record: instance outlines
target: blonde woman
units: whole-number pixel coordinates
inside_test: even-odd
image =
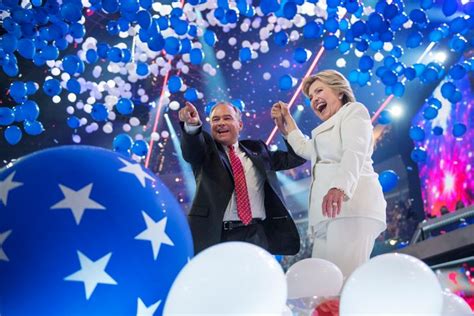
[[[311,161],[312,179],[308,214],[309,222],[309,230],[314,240],[312,256],[328,260],[336,264],[342,271],[345,279],[358,267],[369,259],[377,236],[386,229],[386,204],[377,175],[374,171],[372,158],[373,148],[372,126],[369,113],[364,105],[356,101],[348,81],[342,74],[333,70],[325,70],[313,76],[306,78],[303,84],[303,92],[310,100],[313,111],[323,122],[311,132],[311,138],[305,137],[289,112],[286,103],[280,102],[273,105],[271,114],[282,134],[286,136],[289,144],[298,155]]]

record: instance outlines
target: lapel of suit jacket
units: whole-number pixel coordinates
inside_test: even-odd
[[[343,105],[334,115],[327,120],[323,122],[319,125],[313,130],[312,135],[313,137],[318,135],[319,134],[332,128],[340,118],[345,109],[346,105]]]
[[[232,174],[232,170],[230,164],[229,159],[226,152],[224,148],[220,143],[216,142],[215,142],[218,150],[218,154],[220,158],[220,159],[227,170],[228,171],[231,178],[233,177]]]
[[[265,176],[265,168],[264,168],[262,159],[258,156],[260,156],[259,153],[254,152],[245,147],[242,143],[239,142],[239,147],[247,156],[252,162],[257,169],[261,172],[261,174]]]

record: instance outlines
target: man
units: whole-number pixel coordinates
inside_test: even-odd
[[[262,140],[239,140],[239,134],[243,127],[240,110],[227,103],[218,103],[212,110],[210,116],[211,134],[204,131],[197,109],[188,101],[185,107],[178,111],[182,129],[181,146],[184,159],[191,164],[196,181],[196,192],[188,218],[193,237],[195,252],[197,253],[217,243],[228,241],[246,241],[266,249],[274,254],[294,255],[299,251],[300,241],[296,227],[284,203],[283,196],[277,180],[275,171],[293,168],[303,164],[305,160],[297,156],[291,149],[287,152],[281,151],[271,152]]]

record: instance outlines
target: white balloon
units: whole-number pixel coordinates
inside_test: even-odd
[[[340,311],[340,316],[365,315],[394,315],[414,316],[418,315],[429,316],[441,315],[443,299],[442,290],[437,278],[433,271],[422,261],[409,255],[393,253],[376,256],[355,270],[347,280],[341,294]]]
[[[291,266],[286,273],[286,277],[288,289],[288,299],[305,297],[320,296],[336,296],[340,294],[343,282],[343,276],[341,270],[333,263],[323,259],[315,258],[309,258],[300,261]]]
[[[171,101],[169,104],[169,107],[170,109],[175,111],[179,109],[180,107],[180,106],[179,102],[175,101]]]
[[[442,316],[455,316],[474,315],[473,311],[464,299],[455,294],[445,290],[443,293],[443,307]]]
[[[249,243],[239,242],[226,242],[211,247],[200,253],[185,265],[176,278],[170,290],[164,308],[163,315],[281,315],[285,308],[286,302],[286,283],[282,268],[270,253],[263,249]]]

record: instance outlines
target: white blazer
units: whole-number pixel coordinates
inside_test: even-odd
[[[312,179],[309,197],[309,208],[308,215],[310,231],[315,231],[319,223],[331,219],[322,215],[322,204],[323,198],[331,188],[338,188],[344,191],[345,197],[339,217],[365,217],[379,220],[386,228],[386,205],[381,186],[378,180],[378,176],[373,169],[373,162],[371,157],[373,153],[373,129],[369,113],[363,104],[356,102],[352,102],[344,105],[331,117],[315,128],[310,139],[304,136],[300,130],[295,130],[288,134],[287,140],[295,152],[300,156],[311,161]]]

